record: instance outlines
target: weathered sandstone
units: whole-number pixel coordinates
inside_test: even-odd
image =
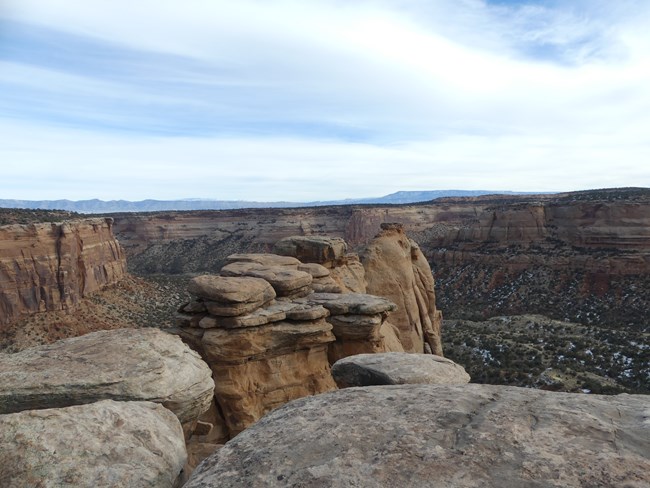
[[[448,359],[436,355],[389,352],[374,354],[363,354],[351,356],[338,360],[332,367],[332,374],[339,388],[344,388],[360,386],[411,384],[464,384],[469,382],[470,377],[465,371],[463,367]]]
[[[278,240],[275,244],[273,249],[275,254],[286,256],[292,256],[304,263],[317,263],[330,268],[336,260],[344,256],[347,250],[347,245],[343,239],[338,237],[322,236],[305,236],[295,235]]]
[[[235,316],[214,307],[200,298],[182,307],[178,317],[179,335],[201,355],[211,367],[215,381],[215,398],[220,415],[216,420],[229,436],[234,436],[272,409],[293,399],[335,389],[328,361],[328,345],[335,340],[331,325],[325,319],[330,313],[318,303],[297,302],[287,297],[282,297],[276,302],[251,302],[251,311]],[[230,286],[234,280],[257,280],[269,284],[261,278],[236,278],[213,276],[200,278],[201,287],[193,286],[192,291],[205,297],[207,284],[212,288],[226,288],[224,282]],[[311,281],[311,274],[297,270],[297,265],[289,263],[294,269],[276,265],[269,266],[253,261],[233,261],[230,266],[243,264],[273,268],[272,280],[282,275],[282,268],[297,273]],[[273,262],[274,258],[265,255],[264,262]],[[247,294],[236,298],[249,299]],[[224,307],[232,304],[222,303]],[[207,311],[200,305],[205,304]]]
[[[612,397],[548,392],[521,388],[470,384],[458,386],[436,385],[409,385],[350,388],[294,401],[274,411],[229,442],[200,465],[190,479],[186,488],[307,486],[314,487],[423,487],[467,488],[480,486],[488,488],[551,487],[646,487],[650,470],[650,423],[647,418],[650,407],[650,397],[642,395],[621,395]]]
[[[235,261],[223,267],[220,272],[221,276],[240,277],[245,276],[261,278],[269,282],[276,292],[277,296],[291,296],[300,293],[308,294],[311,290],[310,286],[313,278],[311,274],[297,269],[291,269],[284,266],[269,266],[251,262]]]
[[[397,310],[391,315],[391,323],[397,327],[398,337],[406,352],[425,353],[425,344],[428,345],[428,351],[442,356],[441,331],[442,315],[436,308],[434,282],[430,267],[418,245],[407,237],[401,224],[381,224],[381,231],[361,254],[361,258],[365,271],[366,289],[367,293],[385,297],[397,304]]]
[[[213,394],[214,385],[209,367],[177,337],[156,329],[118,329],[97,332],[12,354],[0,354],[0,413],[10,413],[26,410],[52,408],[91,403],[105,399],[126,401],[145,400],[159,403],[174,412],[182,423],[197,419],[209,407]]]
[[[64,408],[26,411],[0,416],[0,486],[7,488],[95,488],[104,487],[127,488],[170,488],[178,486],[176,482],[187,457],[182,429],[178,419],[168,410],[157,404],[149,402],[119,402],[107,400],[91,404]]]
[[[188,287],[189,292],[201,298],[215,302],[230,303],[244,303],[263,302],[275,297],[274,293],[271,286],[266,280],[258,278],[238,278],[209,275],[203,275],[192,279]]]
[[[108,285],[118,282],[126,275],[126,261],[120,246],[113,234],[113,219],[101,218],[65,222],[58,224],[50,223],[0,226],[0,325],[8,323],[22,316],[39,312],[71,309],[84,297]]]

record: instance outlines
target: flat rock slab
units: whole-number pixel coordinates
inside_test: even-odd
[[[409,384],[465,384],[470,381],[470,377],[462,366],[446,358],[434,355],[393,352],[388,353],[362,354],[346,357],[336,362],[332,367],[332,374],[337,384],[341,388],[363,386]]]
[[[322,278],[326,277],[330,275],[330,270],[321,265],[316,263],[300,263],[297,268],[298,270],[307,272],[312,275],[313,278]]]
[[[282,239],[275,243],[274,248],[274,253],[281,255],[294,257],[305,263],[320,263],[318,264],[330,263],[344,256],[347,250],[347,245],[343,239],[337,237],[317,236],[291,236]]]
[[[440,385],[406,385],[351,388],[296,400],[270,413],[226,444],[223,448],[205,460],[193,474],[185,488],[231,487],[421,487],[470,488],[646,487],[650,471],[650,396],[640,395],[605,396],[559,393],[513,387],[469,384],[460,386]]]
[[[223,267],[219,272],[224,276],[233,277],[246,276],[264,279],[269,282],[279,296],[282,296],[309,285],[312,283],[312,275],[306,272],[282,266],[269,266],[263,265],[253,262],[233,262]]]
[[[198,322],[198,326],[202,328],[224,328],[229,329],[233,328],[252,327],[260,326],[284,320],[314,320],[326,317],[330,314],[325,308],[319,305],[299,304],[288,301],[278,301],[264,308],[260,308],[249,314],[231,317],[205,316]]]
[[[127,401],[144,400],[160,403],[175,413],[182,423],[198,418],[200,414],[208,409],[213,395],[214,385],[208,365],[176,336],[154,329],[117,329],[108,331],[101,331],[29,349],[13,354],[0,354],[0,414],[36,409],[52,408],[91,403],[106,399]]]
[[[76,488],[81,487],[96,488],[109,487],[136,488],[140,487],[169,488],[174,486],[187,458],[182,428],[177,418],[168,410],[157,404],[149,402],[117,402],[108,400],[91,404],[57,409],[34,410],[0,416],[0,486],[8,488]]]
[[[295,268],[302,264],[297,258],[289,256],[281,256],[276,254],[266,253],[240,253],[229,255],[226,259],[228,263],[237,262],[251,262],[266,266],[286,266]]]
[[[188,285],[188,291],[197,296],[209,300],[226,304],[233,303],[240,303],[263,302],[269,300],[268,296],[274,297],[275,293],[269,283],[263,279],[251,277],[229,277],[214,275],[204,275],[193,278]]]
[[[365,294],[357,293],[337,294],[339,293],[315,293],[303,298],[295,301],[299,303],[305,303],[321,305],[329,310],[332,315],[354,314],[359,315],[372,315],[392,311],[396,309],[396,305],[388,300],[377,296]]]

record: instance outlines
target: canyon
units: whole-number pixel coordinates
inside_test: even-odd
[[[650,209],[650,189],[631,189],[599,190],[551,195],[491,196],[441,199],[426,203],[403,205],[360,205],[289,209],[245,209],[224,211],[170,212],[139,214],[113,214],[115,232],[129,260],[129,269],[138,275],[188,273],[215,271],[223,265],[227,255],[238,252],[269,252],[276,241],[290,235],[325,235],[342,237],[354,249],[360,249],[373,238],[381,223],[394,222],[402,224],[407,234],[417,242],[430,264],[437,282],[438,303],[448,316],[476,320],[502,315],[540,313],[558,319],[597,324],[632,324],[638,327],[646,327],[646,311],[650,305]]]

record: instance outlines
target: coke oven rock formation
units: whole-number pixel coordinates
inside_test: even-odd
[[[83,297],[106,286],[120,281],[126,274],[126,260],[121,248],[113,234],[113,218],[97,218],[53,224],[8,225],[0,227],[0,326],[24,315],[39,312],[68,309],[75,306]]]
[[[397,304],[397,309],[391,316],[391,322],[396,328],[398,337],[406,352],[443,354],[441,338],[442,313],[436,309],[436,301],[433,276],[429,265],[416,242],[408,238],[404,232],[402,224],[394,223],[382,223],[380,232],[360,255],[365,271],[366,289],[368,293],[385,297]]]
[[[202,463],[192,475],[185,488],[314,486],[319,487],[439,487],[452,488],[483,487],[487,488],[554,487],[636,487],[647,486],[650,463],[650,424],[647,419],[650,397],[642,395],[603,396],[560,393],[512,387],[469,384],[456,386],[436,385],[408,385],[350,388],[297,400],[274,411],[232,440]]]

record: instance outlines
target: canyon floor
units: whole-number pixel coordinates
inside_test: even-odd
[[[550,319],[541,315],[497,316],[480,321],[446,318],[442,332],[445,356],[464,366],[475,383],[512,385],[571,392],[614,393],[650,393],[650,334],[635,327],[586,325]],[[143,277],[130,277],[91,296],[72,312],[53,312],[37,314],[17,322],[0,337],[0,352],[15,352],[36,345],[97,330],[128,327],[172,327],[177,307],[189,299],[187,284],[193,275],[158,275]]]

